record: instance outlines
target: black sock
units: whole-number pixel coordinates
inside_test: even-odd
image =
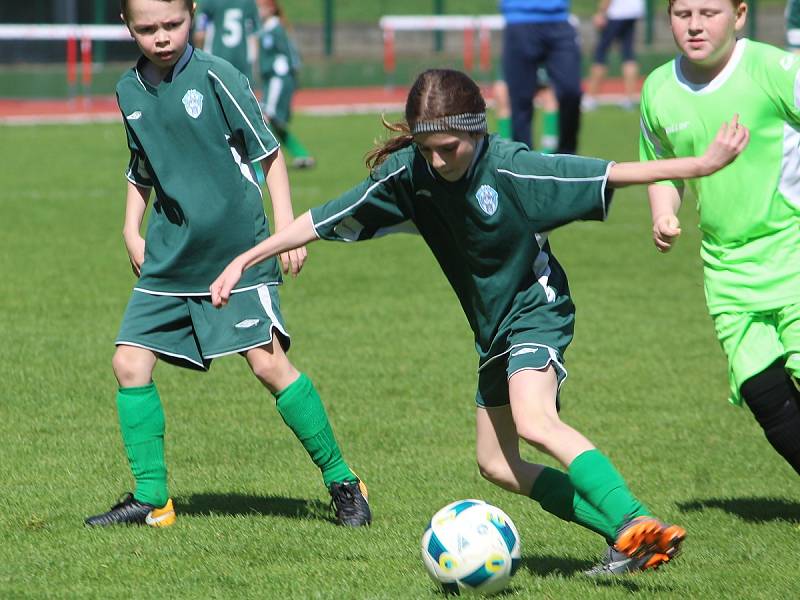
[[[785,370],[783,361],[778,361],[760,373],[749,379],[741,386],[741,393],[748,406],[763,429],[768,440],[775,450],[800,474],[800,404],[797,400],[797,391],[789,375]]]

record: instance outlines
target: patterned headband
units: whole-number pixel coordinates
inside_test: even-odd
[[[487,123],[485,111],[482,113],[466,113],[455,115],[450,115],[426,121],[420,121],[414,124],[411,130],[412,135],[423,133],[442,132],[450,131],[481,132],[487,131]]]

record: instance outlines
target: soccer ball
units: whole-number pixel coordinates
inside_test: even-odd
[[[521,555],[519,534],[510,518],[501,510],[481,500],[468,499],[451,503],[439,510],[432,518],[422,537],[421,546],[423,561],[431,578],[440,585],[446,593],[457,595],[461,593],[492,594],[505,588],[520,564]]]

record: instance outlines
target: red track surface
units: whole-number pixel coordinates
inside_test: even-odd
[[[119,118],[119,113],[114,96],[85,98],[69,100],[24,100],[0,99],[0,123],[77,122],[115,120]],[[353,88],[300,89],[293,99],[293,108],[299,112],[326,113],[345,113],[388,110],[396,110],[404,104],[407,91],[405,88],[365,87]],[[611,80],[604,83],[603,94],[619,94],[622,88],[621,81]],[[487,100],[491,100],[491,89],[483,89]]]

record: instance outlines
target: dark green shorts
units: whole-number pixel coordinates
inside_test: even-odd
[[[273,329],[277,331],[283,347],[288,350],[289,340],[280,310],[277,287],[262,284],[252,289],[234,293],[225,307],[218,309],[213,307],[208,296],[177,296],[157,295],[134,290],[125,312],[116,344],[140,347],[152,350],[167,362],[194,369],[207,370],[213,358],[228,354],[239,353],[272,342]]]
[[[483,364],[479,369],[478,376],[478,389],[476,395],[476,402],[478,406],[487,407],[495,407],[508,405],[510,401],[509,396],[508,380],[517,372],[528,369],[544,371],[552,364],[557,377],[559,389],[567,374],[560,351],[552,347],[534,342],[518,342],[511,345],[506,352],[496,355]]]
[[[282,128],[286,127],[291,118],[291,102],[295,91],[296,85],[293,75],[279,76],[275,75],[265,80],[263,85],[262,108],[269,121]]]

